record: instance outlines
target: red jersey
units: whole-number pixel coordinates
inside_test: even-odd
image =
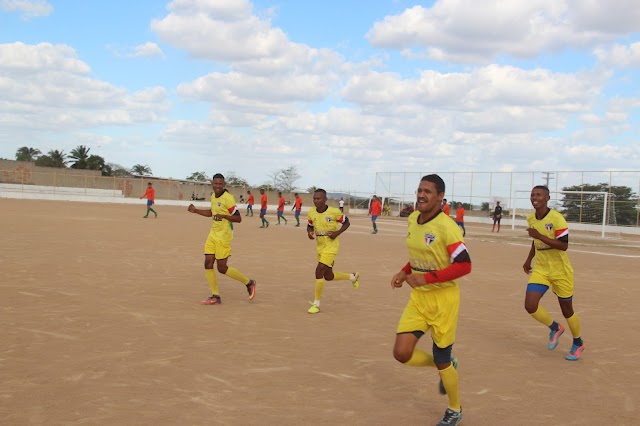
[[[280,197],[279,199],[277,211],[281,211],[282,212],[284,211],[285,201],[284,197]]]
[[[301,210],[302,202],[302,201],[301,197],[296,198],[294,205],[296,211],[297,210]]]
[[[450,214],[450,208],[449,204],[444,204],[442,208],[442,210],[448,217]]]
[[[148,200],[153,201],[155,200],[155,192],[153,188],[152,187],[148,187],[145,193],[145,196]]]
[[[254,203],[254,196],[253,194],[249,194],[248,201],[247,205],[253,205]]]
[[[379,200],[375,200],[371,202],[370,210],[370,214],[373,216],[378,216],[381,214],[382,210],[382,206],[380,201]]]
[[[454,219],[458,222],[463,222],[464,220],[465,209],[462,207],[461,207],[456,210],[456,219]]]
[[[264,193],[261,197],[261,208],[263,209],[267,209],[268,202],[267,201],[267,195],[265,194]]]

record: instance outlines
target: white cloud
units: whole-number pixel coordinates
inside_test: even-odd
[[[23,16],[23,19],[29,19],[34,17],[47,16],[53,12],[53,6],[45,0],[0,0],[0,7],[7,12],[22,12]]]
[[[138,45],[133,48],[133,52],[129,53],[124,56],[128,57],[164,57],[164,54],[162,50],[156,43],[150,42],[146,42],[146,43]]]
[[[407,49],[421,49],[429,59],[459,63],[485,63],[501,54],[524,58],[532,58],[544,51],[557,50],[568,47],[584,48],[594,43],[609,41],[617,36],[640,30],[640,3],[636,0],[614,0],[606,2],[591,0],[533,0],[525,2],[507,2],[499,0],[438,0],[432,7],[414,6],[395,16],[388,16],[373,25],[367,35],[369,42],[376,47],[397,49],[404,52],[405,57],[423,55]]]
[[[122,125],[157,121],[168,108],[165,89],[159,87],[146,89],[133,93],[104,81],[90,78],[90,67],[77,57],[74,49],[65,45],[11,43],[13,44],[0,44],[0,91],[3,95],[0,104],[0,122],[6,127],[37,129],[55,129],[60,131],[105,125]]]
[[[631,67],[640,68],[640,42],[636,42],[628,45],[624,45],[616,44],[606,49],[602,47],[595,49],[594,53],[600,62],[608,66],[617,67]]]

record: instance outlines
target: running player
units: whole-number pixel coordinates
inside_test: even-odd
[[[285,199],[282,194],[282,192],[278,192],[278,198],[279,196],[277,211],[277,217],[278,221],[277,225],[281,225],[280,224],[281,217],[284,221],[286,226],[288,220],[284,217],[284,213]]]
[[[157,212],[151,207],[154,205],[155,201],[155,192],[151,182],[149,182],[146,190],[144,194],[140,196],[140,199],[147,197],[147,210],[145,216],[142,217],[144,218],[148,218],[149,212],[153,212],[155,216],[156,219],[157,217]]]
[[[438,426],[457,425],[462,421],[462,410],[460,404],[457,367],[457,359],[451,356],[456,334],[460,297],[457,279],[471,272],[471,262],[469,254],[456,224],[441,211],[442,200],[445,192],[445,182],[437,175],[433,174],[422,177],[417,193],[416,211],[409,215],[406,242],[409,253],[409,262],[391,279],[391,288],[399,288],[405,282],[412,287],[410,298],[399,322],[393,351],[395,359],[406,365],[422,367],[437,367],[440,375],[440,392],[448,395],[448,407]],[[433,341],[432,354],[416,348],[417,341],[429,330]]]
[[[261,203],[260,216],[262,223],[263,224],[259,227],[262,228],[266,228],[269,226],[269,222],[266,219],[266,215],[268,203],[268,199],[264,189],[260,189],[261,199]]]
[[[500,223],[502,215],[503,208],[500,205],[500,201],[496,201],[496,206],[493,213],[493,223],[492,232],[494,232],[497,223],[498,228],[497,231],[498,233],[500,230]]]
[[[382,210],[382,205],[380,201],[376,195],[373,195],[370,205],[369,211],[369,215],[371,215],[371,219],[373,228],[372,234],[377,234],[378,231],[376,223],[377,217],[381,214]]]
[[[585,348],[581,335],[581,324],[579,318],[573,309],[572,302],[574,291],[574,275],[572,266],[567,255],[569,234],[567,222],[561,214],[547,206],[550,197],[549,190],[546,186],[539,185],[534,187],[531,192],[530,199],[535,211],[527,217],[528,229],[528,235],[533,238],[529,254],[523,266],[525,273],[531,274],[527,287],[525,302],[525,308],[532,317],[550,329],[548,349],[553,350],[558,344],[559,339],[565,330],[564,326],[557,323],[543,307],[539,306],[540,300],[550,287],[557,297],[563,315],[566,319],[573,336],[573,342],[569,353],[565,358],[572,361],[578,360]],[[533,269],[531,265],[534,256],[536,260]]]
[[[326,191],[322,189],[316,189],[313,195],[314,208],[309,209],[307,230],[309,239],[316,239],[316,246],[318,263],[315,272],[315,298],[307,312],[314,314],[319,312],[320,302],[324,287],[324,281],[350,280],[354,289],[359,288],[359,273],[333,272],[334,260],[339,251],[340,243],[338,238],[350,225],[349,219],[337,208],[326,205],[327,197]],[[339,230],[337,224],[341,224]]]
[[[256,281],[248,278],[234,268],[227,266],[228,258],[231,254],[231,241],[233,237],[232,228],[228,225],[232,222],[241,223],[242,217],[236,206],[234,197],[225,188],[225,180],[222,174],[217,173],[213,176],[212,185],[214,192],[211,196],[211,209],[198,209],[191,203],[188,208],[189,212],[212,218],[213,220],[211,229],[204,247],[205,259],[205,275],[212,293],[210,297],[200,303],[204,305],[214,305],[221,304],[221,300],[213,262],[217,262],[218,271],[244,284],[251,300],[254,298],[256,290]]]
[[[463,237],[466,236],[466,230],[464,224],[464,220],[465,210],[461,202],[460,204],[460,201],[457,205],[455,223],[462,229],[463,233]]]
[[[254,195],[252,194],[250,190],[248,190],[247,193],[248,195],[246,216],[253,216],[253,215]]]
[[[297,224],[294,226],[299,227],[300,225],[300,221],[299,217],[301,213],[302,201],[302,200],[298,193],[295,193],[294,196],[295,196],[295,200],[294,205],[291,210],[295,210],[295,213],[294,213]]]

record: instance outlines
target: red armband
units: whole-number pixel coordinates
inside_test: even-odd
[[[430,284],[445,282],[454,280],[463,276],[471,272],[471,262],[456,262],[441,270],[429,272],[424,274],[427,283]]]
[[[405,272],[408,275],[412,273],[411,267],[409,261],[401,270]]]

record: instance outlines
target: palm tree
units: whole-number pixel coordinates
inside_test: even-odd
[[[50,150],[47,155],[51,158],[53,165],[53,167],[64,168],[66,167],[66,162],[67,154],[64,153],[64,150]]]
[[[135,175],[141,176],[148,175],[152,175],[152,171],[148,165],[135,164],[131,169],[131,173]]]
[[[27,146],[19,148],[16,152],[16,161],[36,161],[38,157],[42,154],[40,150],[36,148],[26,147]]]
[[[209,180],[207,174],[203,171],[199,172],[193,172],[190,176],[185,179],[199,182],[208,182]]]
[[[89,157],[89,153],[90,149],[83,145],[80,145],[72,150],[68,157],[76,162],[70,167],[77,169],[87,169],[87,160]]]

